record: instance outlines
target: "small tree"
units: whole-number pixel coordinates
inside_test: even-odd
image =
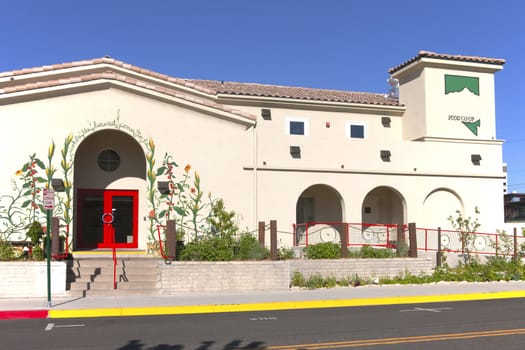
[[[213,232],[220,234],[222,236],[231,235],[235,235],[239,233],[239,228],[235,221],[236,213],[233,211],[228,211],[225,206],[223,199],[219,198],[212,203],[211,211],[209,216],[206,221],[211,225]]]
[[[462,213],[458,210],[456,210],[457,217],[449,216],[448,220],[449,220],[452,225],[459,235],[461,246],[461,251],[464,261],[467,266],[471,261],[472,242],[474,238],[474,234],[480,226],[477,216],[479,215],[479,211],[477,207],[475,207],[476,218],[472,219],[471,217],[465,218]]]
[[[39,221],[34,221],[29,228],[27,233],[27,237],[31,240],[32,246],[36,247],[40,245],[40,242],[44,234],[42,226]]]

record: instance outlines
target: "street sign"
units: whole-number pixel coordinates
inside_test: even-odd
[[[43,205],[46,210],[50,210],[54,209],[55,201],[54,190],[52,189],[44,189],[43,192]]]

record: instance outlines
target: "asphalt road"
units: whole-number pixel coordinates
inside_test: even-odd
[[[490,350],[525,349],[525,299],[504,299],[485,301],[451,302],[444,303],[300,310],[144,317],[120,317],[69,319],[43,319],[0,321],[0,349],[82,349],[147,350],[269,349],[276,350],[299,349],[401,349],[405,350],[418,349]]]

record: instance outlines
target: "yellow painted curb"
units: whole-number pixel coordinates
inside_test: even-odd
[[[466,301],[517,298],[525,298],[525,290],[514,291],[460,294],[437,295],[421,296],[404,296],[372,298],[297,301],[258,303],[178,306],[133,307],[113,308],[80,309],[72,310],[49,310],[48,318],[78,318],[101,317],[138,316],[167,315],[194,314],[260,311],[282,310],[328,308],[387,305],[400,304],[434,303],[441,302]]]

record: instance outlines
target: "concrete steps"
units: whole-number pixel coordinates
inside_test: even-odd
[[[161,285],[159,264],[163,261],[157,258],[135,257],[117,257],[116,274],[117,289],[114,289],[114,263],[112,257],[93,257],[73,259],[68,262],[67,284],[67,288],[71,297],[82,297],[88,295],[149,295],[160,294]]]

